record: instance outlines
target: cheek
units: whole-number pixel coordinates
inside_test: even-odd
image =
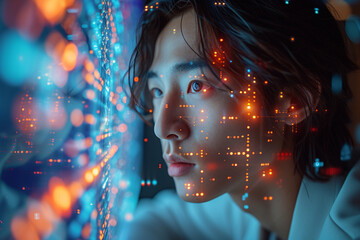
[[[229,144],[236,144],[242,146],[246,145],[247,138],[258,134],[256,133],[257,125],[260,123],[258,115],[246,108],[246,103],[223,100],[220,99],[212,104],[208,104],[205,106],[198,106],[195,112],[192,113],[196,123],[191,126],[197,141],[209,147],[222,148],[226,147]],[[251,118],[256,114],[256,119]],[[229,141],[233,139],[237,141]]]
[[[211,107],[205,108],[203,119],[204,121],[193,127],[197,141],[204,151],[204,158],[201,159],[202,167],[210,173],[216,175],[224,175],[228,174],[233,175],[254,163],[259,162],[263,153],[264,145],[266,141],[264,133],[263,119],[260,115],[259,107],[255,107],[255,104],[251,105],[249,110],[246,103],[223,102],[219,102]],[[220,169],[226,170],[219,173]]]

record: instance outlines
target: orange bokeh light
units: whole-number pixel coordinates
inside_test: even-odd
[[[85,122],[91,125],[95,124],[96,122],[96,118],[91,114],[86,114],[85,117]]]
[[[125,124],[120,124],[118,128],[121,133],[123,133],[127,131],[127,125]]]
[[[85,61],[84,65],[86,70],[89,72],[93,72],[95,68],[93,63],[89,60],[85,60]]]
[[[88,100],[93,100],[96,96],[95,91],[91,89],[88,89],[86,92],[86,98],[90,99]]]
[[[82,125],[84,118],[82,111],[79,109],[74,109],[71,113],[70,119],[71,119],[72,124],[76,127],[78,127]]]
[[[65,47],[67,43],[67,40],[63,38],[63,37],[59,32],[55,31],[51,33],[50,33],[47,38],[45,44],[45,49],[48,55],[59,61],[60,61],[62,55],[64,51]]]
[[[11,222],[11,228],[12,236],[17,240],[36,240],[40,239],[39,235],[37,233],[35,226],[25,219],[26,218],[20,217],[14,217]]]
[[[73,43],[68,43],[65,48],[61,58],[62,65],[64,69],[64,70],[69,71],[73,70],[75,68],[78,54],[78,50],[76,45]]]
[[[93,84],[95,80],[93,75],[89,73],[86,73],[85,77],[84,77],[86,82],[91,85],[92,84]]]
[[[87,172],[86,172],[84,177],[86,182],[91,183],[92,183],[94,179],[94,175],[89,171]]]
[[[34,0],[38,8],[45,18],[49,23],[54,24],[60,21],[64,16],[66,12],[66,8],[68,3],[68,1],[62,0]]]
[[[99,167],[95,167],[94,169],[93,167],[92,173],[94,176],[98,176],[98,175],[100,172]]]
[[[55,187],[52,194],[53,199],[56,206],[59,210],[69,210],[71,206],[71,198],[70,193],[66,187],[62,185],[59,185]]]

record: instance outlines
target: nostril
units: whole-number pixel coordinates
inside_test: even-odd
[[[179,139],[179,136],[175,134],[169,134],[167,137],[167,139],[170,139],[168,140],[173,139]]]

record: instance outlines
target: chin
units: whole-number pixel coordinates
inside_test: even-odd
[[[214,199],[223,194],[216,194],[207,192],[203,190],[201,190],[194,188],[190,190],[186,190],[182,187],[180,190],[176,185],[176,190],[179,197],[185,201],[187,202],[196,203],[202,203],[207,202]]]

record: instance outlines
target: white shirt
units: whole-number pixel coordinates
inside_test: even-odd
[[[129,239],[139,240],[144,239],[150,240],[177,239],[193,239],[220,240],[233,239],[252,240],[260,238],[261,225],[257,219],[241,210],[232,200],[229,195],[224,195],[206,203],[188,203],[182,200],[173,191],[165,191],[160,193],[152,200],[147,199],[140,202],[133,222],[131,226]],[[334,177],[326,182],[316,182],[304,177],[299,191],[293,215],[289,236],[289,240],[305,240],[318,239],[325,240],[360,239],[360,161],[346,177]]]

